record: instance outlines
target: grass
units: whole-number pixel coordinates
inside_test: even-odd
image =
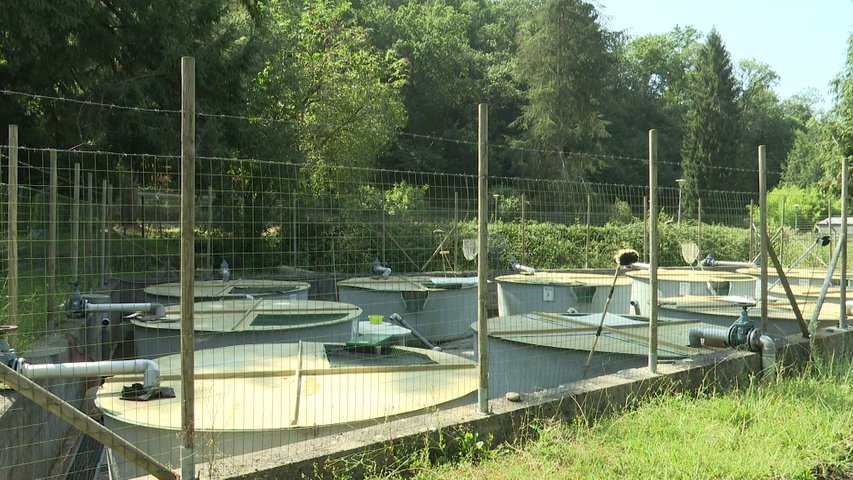
[[[533,425],[537,438],[523,445],[503,446],[474,455],[463,451],[462,460],[436,465],[425,460],[426,455],[412,455],[410,464],[403,472],[398,465],[390,475],[376,467],[368,479],[410,478],[425,480],[448,479],[494,479],[498,480],[546,478],[579,479],[841,479],[853,477],[853,374],[849,363],[842,366],[828,367],[765,386],[754,386],[727,394],[707,393],[696,396],[675,393],[657,398],[622,413],[588,424],[580,418],[569,424],[555,420]]]

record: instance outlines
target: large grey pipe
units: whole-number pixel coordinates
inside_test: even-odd
[[[689,333],[689,346],[693,348],[698,348],[702,346],[702,340],[713,340],[726,343],[728,336],[728,329],[719,327],[693,327]]]
[[[761,353],[761,366],[765,380],[775,380],[776,347],[774,341],[769,335],[762,335],[756,340],[752,337],[753,341],[751,341],[748,346],[752,352],[760,349]],[[689,347],[698,348],[702,346],[702,340],[712,340],[721,342],[727,345],[728,339],[728,329],[717,327],[693,327],[689,333]]]
[[[705,259],[700,262],[700,266],[713,267],[736,268],[746,267],[747,268],[752,268],[756,267],[756,264],[752,262],[730,261],[726,261],[718,260],[714,259],[711,255],[707,255]]]

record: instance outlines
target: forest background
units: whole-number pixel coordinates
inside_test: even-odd
[[[836,100],[829,111],[818,110],[819,97],[805,93],[782,99],[773,91],[779,76],[759,58],[733,63],[720,34],[680,26],[664,34],[635,36],[608,29],[595,5],[579,0],[212,0],[115,2],[110,0],[33,0],[0,10],[0,121],[20,125],[24,146],[176,156],[179,151],[179,116],[166,114],[180,107],[179,57],[195,56],[197,67],[197,151],[199,155],[259,159],[310,166],[312,188],[323,189],[338,167],[472,174],[476,172],[477,104],[489,103],[490,175],[628,185],[647,185],[647,165],[629,159],[646,156],[649,128],[659,133],[660,185],[672,186],[683,177],[685,211],[692,207],[702,189],[756,192],[756,146],[767,145],[768,186],[838,198],[840,157],[853,154],[853,53],[835,83]],[[166,112],[155,122],[152,113]]]

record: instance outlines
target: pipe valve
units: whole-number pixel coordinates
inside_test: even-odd
[[[0,327],[0,361],[7,366],[11,366],[17,357],[17,354],[5,337],[6,334],[15,332],[17,330],[17,326],[13,325],[4,325]]]
[[[77,281],[68,282],[73,288],[70,296],[66,305],[66,316],[69,318],[82,318],[86,316],[85,307],[85,301],[79,289],[79,282]]]
[[[373,273],[380,275],[385,278],[389,277],[391,273],[391,269],[382,265],[378,258],[373,260],[372,265],[371,263]]]
[[[512,256],[509,263],[510,269],[518,272],[525,275],[532,275],[536,273],[534,268],[523,265],[519,262],[515,256]]]

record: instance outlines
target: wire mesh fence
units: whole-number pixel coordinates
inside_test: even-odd
[[[649,316],[658,302],[657,359],[671,363],[714,351],[725,341],[702,332],[724,332],[761,297],[756,278],[758,198],[754,192],[701,191],[695,212],[682,207],[680,184],[658,188],[660,246],[658,292],[653,296],[650,272],[635,267],[649,259],[649,187],[517,178],[489,178],[488,258],[477,258],[477,176],[292,163],[260,159],[197,157],[195,184],[193,297],[181,295],[181,207],[180,156],[3,147],[2,159],[19,159],[15,189],[3,188],[5,294],[6,337],[17,351],[3,354],[23,372],[168,467],[181,465],[181,300],[194,305],[196,469],[215,479],[215,460],[283,445],[299,450],[303,440],[441,408],[475,405],[478,392],[478,334],[487,337],[489,397],[530,392],[649,364]],[[93,478],[101,468],[121,479],[144,473],[115,448],[106,450],[20,399],[2,417],[11,434],[0,450],[0,478]],[[785,197],[771,213],[772,244],[792,275],[804,317],[815,311],[814,299],[832,261],[818,220],[834,211],[807,198]],[[779,295],[767,331],[775,335],[797,334],[802,328]],[[477,326],[477,264],[488,261],[488,332]],[[613,263],[619,249],[636,250],[636,259]],[[814,318],[825,324],[838,323],[838,308]],[[95,365],[85,372],[56,364]]]

